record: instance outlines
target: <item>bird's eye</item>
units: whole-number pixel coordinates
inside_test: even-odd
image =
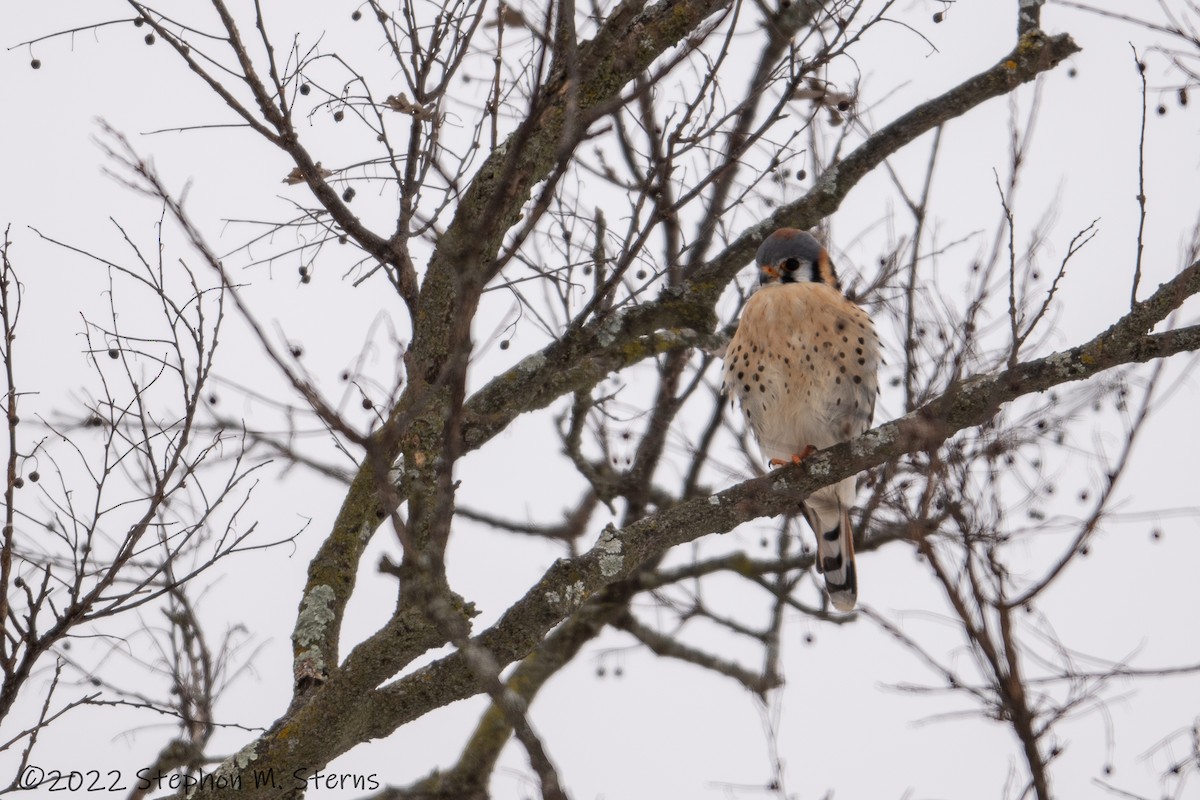
[[[783,267],[789,272],[794,272],[799,268],[800,264],[799,260],[795,258],[789,258],[784,261]]]

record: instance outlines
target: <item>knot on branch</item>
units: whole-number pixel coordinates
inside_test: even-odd
[[[1062,61],[1081,50],[1068,33],[1049,36],[1043,31],[1035,28],[1027,31],[1022,34],[1013,53],[1014,59],[1005,63],[1014,73],[1018,81],[1023,82],[1058,65]]]

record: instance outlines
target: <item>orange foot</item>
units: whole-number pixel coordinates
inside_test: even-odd
[[[799,464],[818,449],[810,444],[805,447],[801,453],[792,455],[790,460],[774,459],[770,459],[769,466],[776,467]]]

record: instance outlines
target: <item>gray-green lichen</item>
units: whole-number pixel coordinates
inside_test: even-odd
[[[597,334],[597,340],[602,347],[607,347],[613,344],[622,329],[623,323],[623,312],[616,312],[606,320]]]
[[[1061,379],[1066,379],[1084,371],[1070,352],[1059,352],[1047,357],[1044,363],[1054,377]]]
[[[958,390],[964,397],[971,398],[979,389],[992,384],[994,380],[994,376],[990,375],[978,375],[965,380],[959,385]]]
[[[254,745],[252,742],[236,753],[224,763],[229,763],[230,759],[239,771],[246,768],[249,764],[259,758]]]
[[[311,671],[321,675],[325,670],[324,659],[319,647],[313,647],[324,641],[327,625],[336,618],[332,608],[335,598],[334,590],[329,585],[321,584],[312,588],[302,601],[293,638],[295,645],[305,651],[297,656],[297,666],[306,672]]]
[[[823,173],[814,188],[819,192],[824,194],[831,195],[836,194],[839,180],[839,168],[838,164],[834,164]]]
[[[582,581],[578,581],[566,587],[561,594],[557,591],[550,590],[545,593],[545,597],[548,602],[567,611],[572,611],[580,606],[586,598],[586,589]]]
[[[520,372],[533,372],[542,369],[546,364],[546,359],[544,355],[540,353],[533,353],[524,359],[516,365],[516,370]]]
[[[212,784],[221,785],[226,781],[235,788],[241,788],[242,784],[238,776],[244,770],[259,757],[255,747],[256,743],[252,742],[225,759],[214,771]],[[202,784],[197,781],[187,793],[187,797],[191,798]]]
[[[623,570],[623,546],[614,527],[610,523],[603,532],[597,545],[603,551],[599,561],[600,570],[603,576],[609,578],[617,576]]]
[[[851,449],[852,456],[858,457],[875,452],[881,447],[890,443],[894,440],[896,430],[894,425],[888,425],[880,428],[872,429],[862,436],[852,440]]]

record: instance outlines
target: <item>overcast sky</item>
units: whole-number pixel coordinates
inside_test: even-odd
[[[677,663],[655,659],[617,634],[601,637],[536,699],[532,717],[574,798],[755,797],[770,769],[769,719],[793,796],[814,799],[832,788],[837,798],[1000,798],[1012,771],[1024,775],[1010,729],[972,716],[930,719],[968,706],[956,698],[916,696],[887,688],[934,679],[919,662],[867,622],[833,627],[796,618],[788,627],[786,684],[766,710],[726,680]],[[22,402],[29,417],[68,408],[90,376],[80,318],[106,315],[108,276],[97,264],[42,241],[34,231],[117,259],[128,255],[111,217],[150,247],[159,209],[106,174],[96,120],[104,120],[154,160],[172,190],[188,189],[188,209],[219,252],[241,245],[252,229],[225,220],[278,217],[306,189],[281,183],[290,168],[284,156],[241,130],[147,133],[229,118],[165,47],[146,47],[142,32],[126,24],[0,52],[0,140],[3,163],[0,224],[11,224],[12,254],[26,286],[19,373],[32,394]],[[1069,31],[1084,50],[1044,79],[1044,104],[1020,199],[1019,240],[1053,207],[1049,261],[1061,257],[1073,233],[1099,218],[1099,235],[1067,277],[1047,351],[1091,338],[1126,308],[1137,220],[1137,139],[1142,100],[1130,45],[1146,48],[1143,31],[1053,5],[1043,13],[1046,31]],[[1160,513],[1196,505],[1197,387],[1177,360],[1169,377],[1181,386],[1146,432],[1118,507],[1130,521],[1110,526],[1041,606],[1073,651],[1146,667],[1200,662],[1195,616],[1200,600],[1198,525],[1195,513]],[[290,630],[308,562],[336,509],[338,487],[297,471],[261,486],[255,505],[265,539],[305,531],[292,547],[246,555],[212,578],[202,609],[213,630],[244,623],[259,651],[219,707],[226,717],[246,725],[268,726],[291,698]],[[1154,747],[1200,717],[1200,680],[1193,676],[1151,683],[1119,682],[1109,690],[1105,714],[1087,714],[1061,725],[1064,753],[1051,770],[1062,797],[1104,797],[1094,781],[1111,762],[1114,784],[1149,797],[1160,796],[1163,766],[1182,753]],[[877,48],[860,50],[861,101],[874,127],[993,63],[1012,47],[1016,2],[958,3],[941,23],[919,27],[936,51],[901,26],[879,28]],[[336,378],[399,301],[371,300],[371,314],[349,313],[385,283],[355,289],[330,268],[316,292],[299,283],[294,261],[246,269],[247,296],[267,320],[305,347],[309,366],[336,395]],[[1146,174],[1149,209],[1144,286],[1151,289],[1174,274],[1200,205],[1197,111],[1179,107],[1165,71],[1152,59]],[[998,213],[992,169],[1006,170],[1009,100],[1000,98],[948,126],[943,144],[950,158],[935,187],[942,241],[995,229]],[[150,762],[170,730],[159,721],[104,709],[83,712],[46,733],[34,761],[47,768],[132,772]],[[382,782],[404,784],[453,759],[484,704],[477,699],[455,704],[338,760],[330,770],[379,775]],[[862,559],[861,602],[929,641],[955,647],[939,591],[907,547],[896,545]],[[487,625],[560,553],[550,546],[480,532],[451,551],[452,581],[470,588]],[[500,447],[472,456],[459,475],[480,504],[526,494],[521,460],[555,457],[544,419],[518,421]],[[881,175],[859,185],[831,223],[833,251],[849,277],[878,257],[886,233],[878,223],[895,199]],[[119,2],[7,3],[0,13],[4,47],[62,29],[128,14]],[[366,557],[345,638],[355,642],[387,618],[394,584],[374,573],[380,555],[398,553],[390,537],[380,536]],[[270,10],[282,28],[300,27],[331,5],[327,47],[354,40],[349,4],[289,3]],[[494,787],[499,798],[524,798],[537,792],[522,751],[509,747]],[[476,381],[539,345],[518,333],[511,351],[482,353]],[[229,348],[222,373],[244,381],[264,368],[249,348]],[[1081,428],[1078,446],[1112,454],[1121,431]],[[486,306],[475,335],[484,343],[512,310],[499,298]],[[557,487],[542,485],[527,501],[528,513],[553,512],[566,504]],[[901,174],[918,175],[927,149],[919,143],[896,162]],[[728,535],[751,546],[776,523],[763,520]],[[1068,498],[1099,477],[1075,472],[1059,475]],[[952,287],[969,252],[939,264],[939,274]],[[248,740],[235,728],[219,735],[217,752],[234,751]],[[926,21],[942,4],[914,3]],[[1200,798],[1200,780],[1193,779],[1180,796]],[[1031,85],[1015,93],[1023,109],[1033,96]],[[876,422],[899,412],[884,399]],[[0,754],[0,781],[15,760]],[[1153,527],[1163,530],[1162,543],[1147,545]],[[380,352],[375,368],[386,374],[388,354]],[[1193,305],[1184,307],[1183,323],[1196,321]]]

